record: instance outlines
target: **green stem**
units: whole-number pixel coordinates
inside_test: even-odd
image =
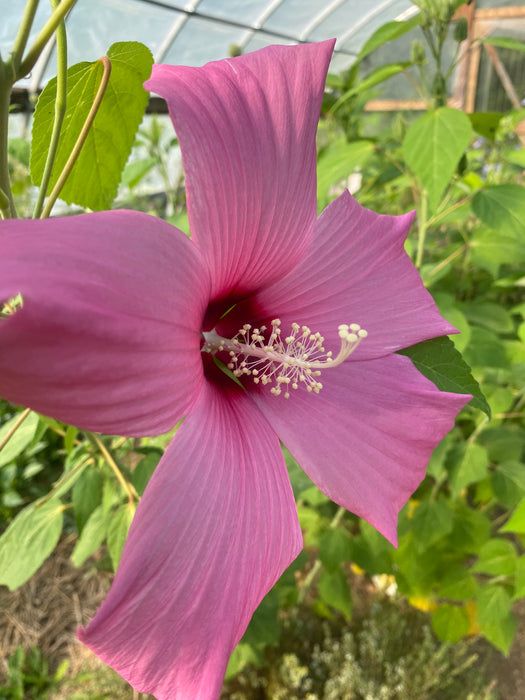
[[[20,65],[17,72],[17,80],[23,77],[31,71],[42,51],[66,15],[78,0],[63,0],[58,5],[49,19],[39,33]]]
[[[7,64],[0,62],[0,190],[3,196],[0,209],[2,218],[12,218],[16,217],[16,211],[14,201],[12,195],[9,175],[8,154],[8,143],[9,111],[12,86],[12,81],[6,77]]]
[[[91,108],[73,149],[57,181],[41,214],[40,218],[47,218],[50,214],[53,207],[75,163],[79,156],[99,108],[109,81],[111,70],[111,63],[108,57],[105,56],[98,60],[102,62],[104,71],[100,85]]]
[[[87,457],[77,464],[69,471],[64,474],[59,480],[54,483],[52,488],[39,502],[39,507],[50,500],[63,488],[66,483],[80,471],[84,469],[89,463],[93,463],[94,461],[93,457]]]
[[[11,51],[10,64],[13,82],[16,80],[22,56],[26,46],[39,2],[39,0],[28,0],[20,26]]]
[[[449,207],[444,209],[438,213],[437,213],[428,220],[428,226],[434,226],[438,224],[441,220],[445,218],[449,215],[456,210],[460,208],[470,201],[471,197],[469,196],[465,198],[460,200],[459,200]],[[443,207],[443,203],[439,206]]]
[[[126,494],[129,500],[130,506],[134,506],[135,499],[140,500],[138,495],[132,484],[125,479],[115,460],[105,445],[99,437],[92,433],[86,432],[85,435],[89,441],[102,455],[114,473]]]
[[[421,266],[423,257],[426,234],[428,226],[428,195],[425,189],[421,190],[420,206],[418,210],[418,245],[415,265],[419,269]]]
[[[8,432],[4,438],[0,442],[0,451],[2,450],[12,437],[28,416],[32,409],[26,408],[20,415],[18,419],[13,426]]]
[[[317,558],[312,568],[308,574],[298,594],[298,603],[300,604],[304,601],[306,594],[320,570],[322,566],[321,559]],[[338,525],[347,510],[343,507],[339,507],[334,517],[329,525],[329,529],[335,529]]]
[[[33,218],[39,218],[42,212],[45,198],[50,180],[58,146],[62,125],[66,110],[67,102],[67,38],[66,33],[65,22],[63,19],[56,29],[57,63],[57,86],[55,104],[55,114],[52,134],[41,184],[33,214]],[[57,8],[61,0],[51,0],[53,11]]]
[[[464,244],[446,258],[439,263],[430,271],[426,277],[429,279],[436,274],[445,267],[457,257],[461,255],[467,248],[469,244]]]

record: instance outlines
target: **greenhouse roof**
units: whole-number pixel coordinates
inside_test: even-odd
[[[185,0],[79,0],[67,18],[69,63],[96,59],[105,54],[111,44],[120,41],[140,41],[150,48],[156,61],[175,64],[198,65],[227,56],[234,45],[244,53],[275,43],[302,43],[336,37],[337,43],[331,70],[338,71],[350,65],[364,43],[376,28],[388,21],[411,17],[418,9],[408,0],[315,0]],[[9,53],[24,10],[24,1],[0,0],[2,22],[0,26],[0,51],[4,57]],[[31,92],[38,91],[56,72],[54,47],[50,46],[30,75],[18,84]],[[40,2],[29,43],[51,14],[50,2]]]

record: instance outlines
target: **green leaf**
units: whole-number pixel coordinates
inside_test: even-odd
[[[525,533],[525,498],[522,498],[516,508],[507,522],[500,528],[500,532],[513,532],[522,534]]]
[[[501,305],[491,302],[485,302],[477,300],[476,302],[464,303],[459,306],[470,322],[484,327],[494,332],[503,334],[514,332],[514,323],[510,314]]]
[[[523,148],[517,149],[511,146],[502,149],[501,155],[504,160],[523,169],[525,168],[525,149]]]
[[[142,496],[147,485],[162,455],[162,451],[152,447],[145,452],[145,456],[137,465],[134,469],[132,475],[132,483],[139,495]],[[144,447],[140,452],[144,453]]]
[[[356,60],[359,61],[371,52],[388,42],[400,37],[414,28],[421,23],[421,15],[418,13],[409,19],[404,21],[393,21],[385,23],[372,33],[372,34],[362,47]]]
[[[314,484],[298,464],[286,447],[282,446],[282,450],[289,476],[295,498],[299,500],[301,494],[314,486]]]
[[[470,326],[465,316],[458,307],[455,297],[451,294],[439,293],[433,295],[442,316],[460,332],[450,337],[456,348],[461,353],[467,347],[471,334]]]
[[[492,474],[492,486],[495,495],[502,504],[507,508],[514,508],[522,497],[525,495],[525,469],[523,463],[518,461],[509,460],[499,464],[497,468]]]
[[[173,216],[168,219],[169,223],[178,228],[190,238],[190,231],[188,215],[187,211],[188,210],[184,209]]]
[[[315,507],[325,503],[329,502],[328,497],[320,491],[320,489],[314,485],[309,488],[301,492],[301,499],[310,505]]]
[[[129,503],[126,503],[118,508],[112,516],[109,522],[107,539],[108,549],[115,572],[120,560],[127,536],[135,511],[135,506]]]
[[[349,561],[352,555],[352,549],[350,537],[341,529],[328,528],[323,534],[320,539],[319,557],[324,567],[329,570],[332,571],[338,568],[340,564]]]
[[[264,646],[277,644],[279,640],[279,596],[276,590],[272,589],[263,599],[257,608],[241,641],[256,645]]]
[[[352,540],[352,559],[355,564],[363,569],[370,575],[384,573],[390,573],[392,569],[391,554],[394,550],[393,545],[382,535],[364,520],[359,521],[360,534]]]
[[[70,455],[75,446],[75,441],[78,434],[78,429],[73,426],[67,426],[66,433],[64,437],[64,446],[67,454]]]
[[[60,498],[69,492],[74,486],[77,481],[89,466],[89,461],[86,457],[83,446],[74,450],[71,455],[77,454],[76,459],[70,460],[69,456],[61,476],[53,485],[54,497]]]
[[[486,368],[491,367],[505,369],[510,368],[510,363],[503,344],[498,336],[489,330],[479,327],[473,326],[471,330],[471,339],[469,344],[464,353],[465,360],[473,367],[478,368]]]
[[[432,626],[437,636],[443,641],[455,643],[464,637],[468,632],[470,624],[468,616],[466,612],[463,608],[449,604],[442,604],[434,612],[432,616]]]
[[[482,631],[489,641],[504,653],[508,654],[513,639],[516,631],[516,621],[514,616],[511,611],[511,598],[505,589],[498,585],[487,585],[481,592],[478,598],[478,622]]]
[[[518,427],[508,424],[492,428],[488,428],[481,433],[479,440],[488,450],[489,456],[492,461],[502,463],[506,461],[521,461],[523,452],[525,448],[525,430]]]
[[[100,505],[92,511],[84,527],[71,555],[71,560],[76,567],[80,567],[86,560],[90,556],[102,545],[107,533],[107,515],[104,514],[102,506]]]
[[[427,475],[432,477],[437,481],[441,481],[444,476],[446,476],[445,461],[447,453],[450,448],[450,440],[448,435],[444,437],[433,451],[429,462],[427,466]]]
[[[246,665],[251,664],[261,667],[266,662],[263,653],[266,646],[278,644],[279,636],[279,597],[275,587],[264,598],[255,612],[241,640],[230,657],[226,673],[226,679],[235,677]]]
[[[442,567],[441,558],[437,556],[434,548],[421,551],[415,557],[414,547],[415,534],[413,530],[399,539],[399,548],[392,552],[395,573],[400,592],[415,597],[427,597],[434,589]]]
[[[478,39],[482,43],[502,48],[516,50],[525,53],[525,43],[517,39],[510,37],[486,37]]]
[[[525,262],[525,238],[522,236],[518,237],[509,229],[505,231],[488,230],[482,227],[477,227],[474,231],[470,244],[473,264],[489,271],[493,277],[497,277],[500,265],[507,263],[514,263]]]
[[[376,69],[342,95],[334,104],[330,111],[335,112],[347,102],[351,98],[363,93],[379,84],[403,71],[411,64],[407,61],[402,63],[398,63],[383,65]]]
[[[243,642],[239,642],[231,654],[225,674],[225,680],[231,679],[238,675],[244,668],[250,664],[257,666],[261,666],[261,656],[260,651],[256,649],[249,644]]]
[[[473,129],[479,134],[491,140],[494,140],[499,124],[503,116],[503,113],[495,112],[474,112],[467,115],[471,122]]]
[[[410,357],[417,369],[441,390],[462,394],[472,394],[473,398],[471,402],[473,406],[483,411],[490,417],[490,408],[478,384],[471,374],[469,367],[455,348],[453,343],[448,337],[440,337],[417,344],[401,351],[400,354]]]
[[[489,538],[491,531],[491,522],[487,516],[478,510],[472,508],[465,502],[459,500],[454,507],[454,526],[450,536],[450,542],[455,551],[458,551],[477,554],[480,549]]]
[[[102,494],[103,480],[99,470],[91,464],[88,469],[84,470],[82,474],[73,487],[73,491],[72,498],[77,526],[79,533],[81,533],[92,512],[101,504],[102,498]]]
[[[525,556],[521,556],[518,560],[516,570],[515,579],[515,583],[514,600],[518,600],[525,596]]]
[[[445,568],[444,574],[440,584],[438,593],[440,598],[446,598],[463,601],[471,600],[477,596],[478,586],[475,577],[461,565],[453,565]]]
[[[149,96],[142,84],[150,76],[153,59],[149,50],[138,42],[124,42],[114,44],[107,53],[112,67],[107,89],[87,139],[60,196],[66,202],[97,210],[109,208],[115,198],[123,169],[130,153],[138,127],[142,119]],[[56,183],[74,146],[92,105],[103,75],[103,66],[100,61],[78,63],[68,69],[67,108],[48,193]],[[35,111],[32,133],[31,174],[35,185],[41,185],[54,119],[54,103],[56,96],[56,79],[51,79],[41,94]]]
[[[20,454],[24,451],[34,438],[38,426],[39,418],[36,413],[31,412],[12,436],[0,452],[0,467],[10,463]],[[0,430],[0,443],[2,441],[20,418],[20,414],[18,414],[4,424]]]
[[[64,505],[57,499],[53,498],[40,506],[32,504],[21,511],[14,519],[0,538],[0,584],[8,586],[10,590],[14,590],[22,585],[32,576],[51,553],[56,545],[62,530]]]
[[[348,621],[350,619],[352,604],[349,586],[344,574],[340,569],[333,571],[329,571],[324,569],[319,577],[318,590],[320,597],[323,602],[341,612]]]
[[[465,446],[462,458],[458,465],[453,471],[450,479],[452,496],[456,498],[463,489],[470,484],[475,483],[483,479],[488,475],[489,461],[487,449],[478,444],[469,442]]]
[[[495,576],[509,576],[514,574],[516,568],[517,558],[517,553],[512,543],[507,540],[500,538],[493,538],[486,542],[482,547],[480,551],[478,560],[472,570],[479,573],[483,573]]]
[[[126,165],[122,173],[122,178],[121,180],[122,184],[127,186],[132,189],[147,175],[158,162],[157,158],[151,157],[141,158]]]
[[[499,185],[490,185],[482,189],[475,194],[472,201],[472,208],[475,214],[489,227],[502,233],[506,236],[513,236],[518,240],[522,239],[525,228],[525,187],[517,184],[503,184]]]
[[[469,119],[462,111],[446,107],[442,107],[436,110],[427,112],[416,120],[409,128],[405,137],[403,145],[404,154],[407,164],[420,181],[422,186],[428,193],[430,211],[435,211],[440,203],[441,198],[453,175],[461,158],[470,142],[472,135],[472,127]]]
[[[375,151],[373,143],[367,140],[360,140],[348,143],[344,137],[333,141],[321,152],[318,162],[318,175],[317,184],[318,204],[321,211],[332,198],[329,189],[351,175],[355,169],[364,165],[368,159]]]
[[[411,522],[414,535],[414,542],[417,550],[422,551],[428,548],[435,542],[451,532],[453,525],[453,514],[446,502],[442,500],[438,501],[422,501],[417,507],[415,511]]]
[[[114,479],[105,479],[103,485],[102,502],[102,506],[105,514],[108,514],[115,505],[119,504],[122,500],[123,495],[119,485]]]

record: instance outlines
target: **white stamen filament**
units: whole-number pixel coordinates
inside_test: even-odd
[[[237,378],[245,375],[252,376],[254,383],[266,385],[274,382],[274,386],[269,390],[276,396],[284,392],[284,398],[290,398],[289,388],[296,390],[302,384],[308,392],[319,393],[323,385],[318,379],[324,369],[336,367],[347,359],[367,336],[367,332],[357,324],[343,324],[338,327],[338,333],[342,343],[339,352],[334,358],[331,351],[326,352],[323,346],[324,339],[319,332],[313,333],[308,327],[293,323],[290,335],[282,337],[279,319],[274,319],[267,341],[264,335],[267,327],[254,328],[246,323],[233,339],[227,339],[218,335],[215,330],[203,333],[205,341],[201,351],[214,354],[218,352],[228,352],[230,359],[227,366]]]

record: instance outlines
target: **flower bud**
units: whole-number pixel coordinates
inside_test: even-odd
[[[468,35],[468,20],[464,17],[460,17],[455,25],[453,36],[455,40],[459,43],[466,40]]]
[[[239,45],[235,44],[231,44],[229,47],[229,52],[228,50],[229,56],[230,58],[241,56],[243,52],[242,53],[242,49]]]
[[[421,65],[425,64],[426,60],[426,56],[425,47],[422,41],[418,39],[414,39],[411,44],[410,59],[411,62],[416,65]]]
[[[398,142],[402,143],[404,140],[408,126],[406,120],[401,113],[398,113],[392,125],[392,132],[394,137]]]

